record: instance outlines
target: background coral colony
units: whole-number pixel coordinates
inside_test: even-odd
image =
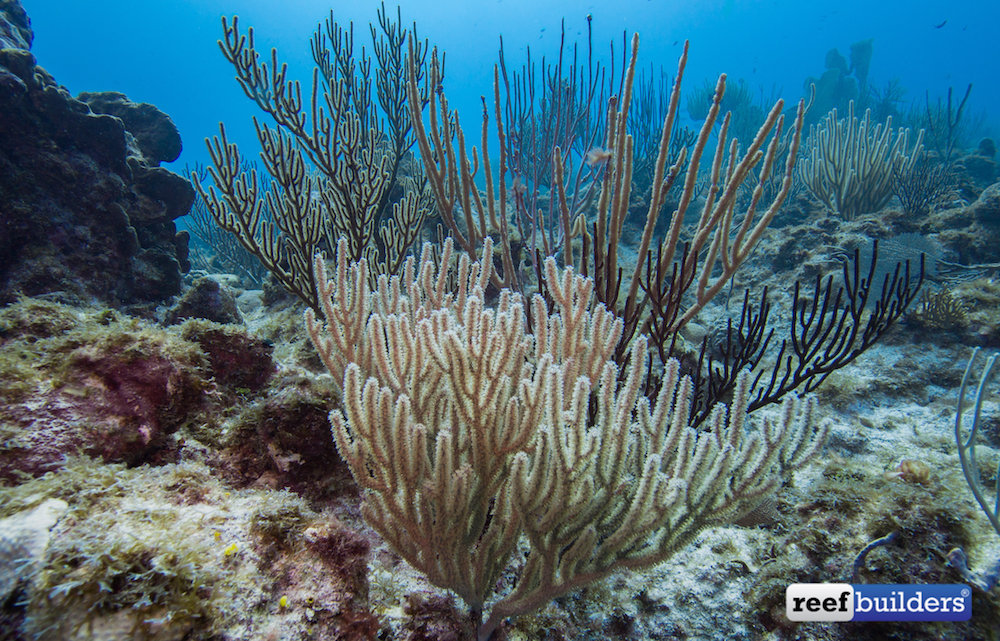
[[[1000,200],[997,5],[983,2],[566,2],[240,3],[0,0],[0,638],[7,639],[767,639],[1000,639]]]

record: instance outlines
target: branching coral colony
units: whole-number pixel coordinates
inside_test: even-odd
[[[773,170],[783,128],[782,101],[777,102],[744,155],[737,140],[728,141],[729,113],[723,120],[711,168],[708,195],[689,242],[680,243],[684,219],[694,198],[700,166],[717,119],[725,89],[725,75],[720,77],[711,109],[689,156],[685,148],[672,166],[666,166],[680,97],[680,85],[687,57],[687,43],[681,58],[662,132],[645,224],[627,287],[622,291],[624,266],[618,258],[623,228],[632,199],[633,137],[626,131],[639,41],[635,36],[621,95],[609,97],[603,147],[614,152],[607,160],[593,225],[582,215],[570,220],[562,179],[563,151],[557,147],[553,153],[556,170],[556,201],[563,227],[563,262],[595,277],[595,297],[624,321],[624,331],[617,355],[621,357],[643,320],[648,298],[639,291],[657,292],[661,300],[670,300],[665,332],[674,335],[726,286],[757,244],[790,190],[804,114],[804,104],[800,102],[781,190],[769,205],[761,203],[764,187]],[[471,160],[464,150],[465,136],[456,114],[449,112],[446,95],[429,94],[428,127],[417,117],[413,118],[414,131],[438,210],[460,248],[474,256],[483,237],[491,232],[499,234],[503,271],[493,276],[493,285],[520,287],[513,266],[506,220],[500,225],[497,212],[506,213],[506,189],[495,189],[495,180],[503,186],[507,171],[501,109],[499,70],[494,68],[494,98],[500,153],[496,180],[492,174],[488,152],[487,115],[484,108],[482,139],[485,204],[474,180],[479,163],[475,148]],[[653,233],[669,192],[686,163],[687,168],[683,190],[663,240],[654,246]],[[741,185],[749,179],[758,183],[742,221],[736,217],[736,200]],[[416,78],[415,58],[411,55],[408,93],[411,112],[417,113],[422,106]],[[570,242],[576,236],[582,236],[582,253],[574,257]],[[429,73],[432,87],[437,77],[436,54],[432,54]],[[657,248],[653,269],[641,269]],[[682,251],[685,257],[675,269],[675,259]]]
[[[779,100],[745,149],[729,138],[731,114],[722,117],[713,154],[709,147],[727,85],[721,76],[699,135],[680,134],[677,115],[687,44],[662,114],[663,129],[642,132],[638,144],[629,128],[653,121],[632,116],[639,39],[635,36],[614,96],[615,76],[574,63],[546,67],[536,116],[532,63],[509,75],[503,61],[494,71],[493,109],[499,153],[494,165],[488,149],[489,112],[484,98],[481,150],[468,154],[458,114],[450,110],[442,85],[443,58],[387,16],[383,5],[373,38],[378,109],[371,90],[372,59],[354,56],[353,35],[330,18],[311,40],[316,69],[308,105],[272,50],[270,65],[260,61],[252,33],[224,20],[223,50],[245,92],[275,123],[255,122],[270,180],[263,181],[224,134],[212,141],[211,183],[197,186],[209,214],[308,306],[307,326],[321,357],[343,391],[343,410],[331,414],[338,448],[365,492],[363,511],[374,528],[410,563],[465,600],[484,640],[504,621],[622,568],[643,568],[673,555],[701,528],[737,518],[759,506],[786,473],[806,463],[824,441],[825,429],[814,425],[811,402],[800,409],[791,397],[778,424],[748,430],[747,413],[815,384],[875,343],[915,297],[908,265],[885,282],[866,324],[862,318],[876,269],[847,271],[841,294],[816,284],[812,312],[797,319],[772,368],[760,364],[769,343],[766,291],[756,313],[746,295],[741,324],[729,333],[723,364],[701,359],[688,379],[672,356],[679,331],[731,283],[790,192],[806,108],[800,101],[794,125],[786,130]],[[431,208],[444,224],[437,247],[426,247],[418,263],[411,249]],[[634,258],[621,251],[627,218],[646,216]],[[511,591],[491,594],[509,563],[520,569]],[[321,254],[335,249],[336,277],[328,281]],[[513,558],[519,539],[531,545],[527,558]],[[686,226],[684,221],[699,192],[706,197]],[[673,208],[669,221],[658,227],[661,212]]]
[[[223,17],[224,39],[218,42],[225,57],[234,67],[243,92],[272,118],[273,125],[254,119],[263,162],[271,179],[261,179],[255,166],[244,161],[236,144],[228,142],[224,124],[220,124],[220,135],[207,142],[213,163],[208,169],[211,180],[195,171],[191,178],[206,209],[221,228],[229,232],[272,273],[276,280],[310,307],[319,310],[311,263],[315,252],[332,250],[339,238],[347,238],[352,259],[364,257],[380,272],[397,273],[432,206],[421,176],[404,171],[404,161],[413,143],[409,111],[406,107],[403,42],[407,40],[412,64],[419,78],[423,73],[427,45],[419,41],[414,27],[408,31],[388,18],[383,5],[379,15],[379,29],[370,29],[378,66],[373,66],[371,57],[355,56],[353,29],[345,30],[331,17],[311,37],[314,68],[311,99],[304,103],[300,82],[287,80],[287,68],[272,49],[269,65],[256,49],[253,28],[241,34],[236,15],[231,24]],[[372,75],[376,85],[373,97]]]
[[[450,269],[453,249],[449,238],[436,265],[429,244],[418,262],[408,259],[401,276],[380,276],[375,290],[370,290],[367,262],[347,263],[346,241],[340,243],[335,276],[328,278],[323,260],[315,261],[327,325],[321,328],[311,310],[307,311],[308,330],[330,372],[343,380],[343,407],[330,415],[338,448],[364,492],[364,518],[399,554],[441,588],[453,590],[468,604],[481,641],[485,641],[505,618],[533,611],[552,599],[626,568],[643,568],[662,561],[691,541],[701,528],[738,519],[754,509],[777,488],[783,475],[807,463],[823,443],[826,429],[813,420],[814,402],[786,398],[780,421],[751,429],[747,423],[749,373],[740,378],[731,408],[717,404],[705,431],[688,426],[692,385],[671,359],[655,399],[643,397],[648,343],[641,333],[631,343],[628,369],[622,373],[612,359],[624,323],[593,298],[594,282],[546,258],[544,269],[554,308],[551,312],[540,294],[531,299],[535,333],[527,332],[524,297],[504,287],[494,310],[485,306],[485,292],[492,278],[492,261],[474,261],[461,252],[456,269]],[[482,611],[523,534],[531,547],[512,591],[493,603],[488,620],[482,623]],[[486,237],[482,252],[492,257],[492,241]]]
[[[407,259],[401,276],[379,276],[373,290],[367,260],[349,261],[347,241],[340,241],[333,278],[319,256],[314,267],[325,327],[307,310],[307,329],[332,375],[343,382],[343,409],[330,414],[338,447],[364,491],[363,514],[387,542],[438,586],[455,591],[468,605],[480,639],[486,641],[505,618],[533,611],[554,598],[626,568],[644,568],[671,556],[704,527],[733,520],[756,508],[778,485],[782,475],[805,464],[824,442],[825,428],[814,424],[813,403],[787,398],[780,422],[753,430],[747,425],[748,374],[738,380],[731,409],[717,403],[704,432],[688,425],[693,384],[670,359],[656,394],[646,398],[647,336],[638,330],[644,304],[639,290],[666,289],[677,304],[667,331],[674,334],[726,285],[754,248],[788,191],[805,108],[800,103],[781,193],[758,217],[759,184],[743,220],[735,220],[736,191],[749,177],[763,183],[770,177],[782,126],[780,101],[743,157],[735,140],[727,148],[728,117],[723,124],[711,171],[711,187],[694,234],[668,283],[650,282],[675,262],[683,220],[726,84],[721,77],[708,120],[692,152],[666,167],[687,48],[681,61],[661,139],[639,262],[619,304],[622,275],[617,253],[631,190],[632,137],[625,131],[639,43],[635,36],[621,96],[609,98],[604,149],[610,151],[593,226],[582,216],[568,221],[565,193],[560,190],[565,268],[550,255],[538,269],[540,293],[525,301],[511,255],[505,192],[504,128],[498,121],[500,159],[495,183],[487,150],[487,114],[482,131],[485,199],[474,183],[479,154],[468,159],[462,127],[442,91],[420,94],[415,53],[411,46],[408,93],[415,135],[439,212],[451,232],[436,261],[428,244],[419,261]],[[642,270],[653,244],[653,227],[683,162],[689,167],[681,201],[657,253],[658,269]],[[483,611],[521,536],[532,546],[512,590],[493,603],[484,623]],[[578,263],[568,245],[573,234],[585,237]],[[501,272],[494,271],[494,235],[499,236]],[[430,59],[430,86],[437,86],[437,52]],[[499,71],[495,69],[494,104],[500,117]],[[562,155],[557,146],[553,155],[560,188]],[[498,291],[494,309],[487,306],[487,290]],[[420,117],[427,97],[429,126]],[[456,269],[452,238],[459,247]]]

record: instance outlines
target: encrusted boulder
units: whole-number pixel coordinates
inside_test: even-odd
[[[996,179],[998,171],[998,163],[990,157],[979,154],[971,154],[964,157],[961,162],[969,176],[977,185],[989,185]]]
[[[70,456],[83,454],[102,461],[135,464],[173,457],[177,444],[170,436],[189,423],[207,422],[198,417],[218,412],[211,363],[198,344],[149,324],[100,307],[88,310],[31,299],[23,299],[0,310],[0,409],[0,479],[9,481],[21,475],[38,476],[61,467]]]
[[[240,314],[235,297],[232,291],[215,280],[204,277],[196,280],[178,301],[168,314],[167,321],[172,324],[181,322],[186,319],[197,318],[224,324],[242,324],[243,320]]]

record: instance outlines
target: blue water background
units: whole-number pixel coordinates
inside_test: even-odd
[[[478,127],[481,94],[490,94],[500,34],[504,37],[509,64],[520,66],[530,45],[533,57],[552,56],[558,51],[561,19],[566,19],[567,40],[586,44],[586,14],[593,14],[595,52],[607,59],[612,39],[620,56],[623,32],[640,34],[640,65],[664,66],[673,75],[684,38],[692,41],[685,85],[689,90],[723,71],[770,95],[773,89],[790,101],[802,97],[805,78],[822,75],[827,50],[836,47],[846,57],[855,41],[874,37],[874,55],[868,80],[878,86],[897,77],[908,90],[907,99],[923,102],[926,90],[934,100],[953,86],[959,98],[969,83],[975,83],[969,105],[973,112],[987,111],[995,124],[1000,110],[1000,2],[843,0],[838,2],[719,0],[698,1],[620,0],[612,3],[533,0],[466,1],[404,0],[401,4],[404,25],[416,20],[420,36],[448,52],[445,89],[467,127]],[[377,2],[221,0],[22,0],[36,30],[33,51],[41,65],[72,92],[119,90],[135,101],[153,103],[172,117],[183,136],[184,151],[175,166],[208,160],[203,138],[218,133],[218,121],[225,121],[230,137],[249,152],[257,147],[250,116],[260,113],[242,93],[216,43],[221,36],[220,16],[238,14],[243,27],[254,25],[260,50],[277,47],[280,59],[289,64],[292,77],[310,82],[312,66],[308,38],[331,10],[342,24],[355,21],[357,44],[371,51],[367,24],[376,20]],[[387,3],[394,15],[397,3]]]

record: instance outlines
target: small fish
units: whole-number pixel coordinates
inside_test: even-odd
[[[585,163],[592,168],[598,168],[608,163],[613,155],[613,151],[597,147],[595,147],[588,151],[585,157]]]
[[[947,19],[940,24],[935,26],[934,28],[937,29],[943,28],[946,25],[947,21]]]

